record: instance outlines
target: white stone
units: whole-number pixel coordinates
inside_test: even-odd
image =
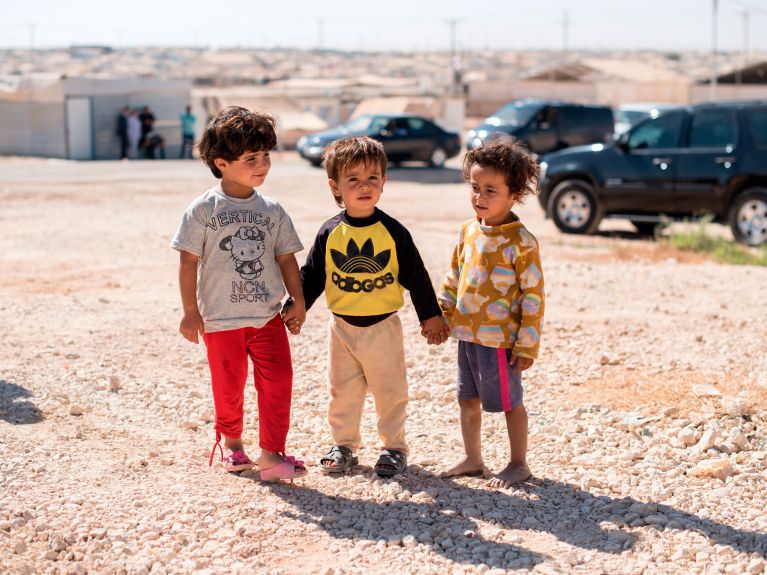
[[[693,445],[697,442],[700,436],[695,428],[691,427],[685,427],[679,431],[677,437],[683,444],[688,446]]]
[[[693,394],[699,397],[721,397],[721,392],[717,388],[712,385],[708,384],[696,384],[692,386],[692,390]]]
[[[702,435],[699,441],[695,447],[697,451],[702,453],[714,446],[716,439],[717,434],[715,430],[706,430]]]
[[[721,398],[722,409],[725,414],[733,416],[741,416],[746,415],[749,411],[747,399],[743,396],[726,396]]]
[[[723,480],[732,475],[734,472],[732,465],[728,459],[710,459],[699,462],[692,470],[688,471],[688,475],[694,477],[706,477],[717,478]]]
[[[745,570],[751,575],[757,575],[764,572],[765,568],[765,561],[758,557],[757,557],[750,560]]]

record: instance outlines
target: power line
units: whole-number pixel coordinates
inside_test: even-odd
[[[767,15],[767,9],[755,6],[741,0],[728,0],[730,3],[753,12],[758,13],[762,15]]]

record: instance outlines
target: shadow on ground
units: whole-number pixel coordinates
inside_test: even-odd
[[[406,476],[400,481],[401,488],[415,492],[427,489],[434,495],[433,501],[394,501],[381,503],[328,495],[315,489],[274,484],[271,488],[275,494],[296,508],[298,512],[284,512],[284,516],[315,525],[336,539],[377,541],[403,538],[411,534],[418,543],[456,563],[508,568],[538,564],[550,557],[517,544],[500,530],[495,539],[486,539],[479,535],[477,521],[491,522],[501,530],[530,530],[548,533],[573,546],[617,555],[633,547],[639,538],[638,534],[627,530],[623,518],[630,514],[666,520],[670,525],[649,525],[654,529],[697,531],[716,545],[725,545],[737,551],[767,557],[767,534],[739,529],[660,504],[646,503],[627,497],[597,496],[566,483],[546,480],[534,480],[523,486],[525,497],[498,491],[479,490],[452,480],[442,480],[433,476],[417,479]],[[478,501],[477,496],[491,499],[489,506]]]
[[[654,241],[655,238],[653,233],[630,230],[599,230],[592,235],[599,237],[617,239],[633,240]]]
[[[4,380],[0,380],[0,419],[9,423],[21,425],[38,423],[44,419],[42,411],[30,401],[23,400],[32,396],[31,392],[24,388],[16,384]]]

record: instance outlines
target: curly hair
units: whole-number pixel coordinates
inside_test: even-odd
[[[222,178],[222,173],[215,165],[215,160],[219,158],[229,162],[237,160],[242,154],[248,152],[271,151],[276,145],[276,123],[273,117],[267,113],[251,111],[243,107],[232,106],[224,109],[208,123],[198,146],[200,157],[216,178]]]
[[[515,139],[510,136],[504,134],[495,136],[481,146],[467,152],[463,160],[463,174],[464,180],[469,181],[471,168],[476,165],[492,168],[502,173],[515,202],[522,202],[525,196],[538,193],[539,167],[534,156],[521,141]]]

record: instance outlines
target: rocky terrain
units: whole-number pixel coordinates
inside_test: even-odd
[[[637,237],[624,224],[607,222],[601,235],[586,238],[559,234],[533,199],[518,213],[541,242],[548,299],[541,357],[523,379],[530,418],[530,483],[506,490],[491,489],[481,478],[439,479],[435,473],[462,453],[454,386],[454,342],[431,348],[422,340],[411,304],[403,309],[411,397],[408,426],[411,454],[408,472],[391,480],[378,480],[371,470],[377,455],[372,402],[365,411],[361,465],[340,479],[321,475],[316,464],[331,441],[326,423],[325,330],[328,312],[321,303],[312,309],[302,334],[291,338],[296,379],[289,452],[307,461],[311,474],[293,484],[261,484],[257,471],[235,476],[207,463],[213,440],[213,412],[204,349],[178,336],[177,254],[167,247],[183,208],[211,183],[211,175],[195,162],[78,163],[0,158],[0,450],[0,570],[4,573],[441,573],[767,574],[767,331],[764,326],[767,269],[716,264]],[[459,223],[471,215],[466,190],[455,167],[439,171],[410,166],[390,171],[381,207],[410,227],[435,284],[444,273]],[[286,153],[277,157],[263,193],[277,197],[291,214],[306,246],[320,224],[336,211],[322,173]],[[508,461],[504,418],[491,414],[482,421],[485,462],[496,471]],[[255,390],[246,392],[246,445],[257,446]]]

